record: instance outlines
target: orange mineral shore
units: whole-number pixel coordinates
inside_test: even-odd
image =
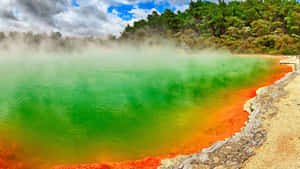
[[[155,169],[161,165],[161,160],[174,157],[178,155],[184,155],[201,152],[201,149],[208,147],[214,143],[214,142],[219,141],[232,136],[234,133],[239,132],[244,125],[248,118],[249,113],[243,110],[246,101],[256,96],[256,89],[273,84],[276,81],[280,79],[287,73],[292,71],[291,67],[285,65],[281,65],[277,64],[275,69],[276,71],[270,76],[263,79],[253,87],[245,89],[234,90],[232,91],[227,91],[221,94],[220,103],[216,102],[216,105],[206,109],[209,109],[205,111],[214,112],[201,124],[202,128],[197,130],[196,134],[195,134],[190,138],[186,140],[180,145],[178,145],[170,150],[167,156],[151,157],[147,157],[143,159],[135,161],[113,162],[104,163],[96,164],[91,164],[68,166],[56,166],[51,169]]]

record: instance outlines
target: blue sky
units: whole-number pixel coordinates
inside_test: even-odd
[[[72,5],[72,6],[77,7],[81,6],[77,3],[77,0],[73,0],[71,1]]]
[[[128,21],[132,19],[133,19],[133,13],[130,13],[131,10],[134,9],[134,5],[122,4],[120,4],[116,6],[111,6],[108,8],[108,12],[111,13],[113,13],[114,10],[117,11],[117,15],[124,20]]]
[[[119,3],[109,6],[107,10],[108,13],[112,13],[116,12],[117,16],[121,18],[122,20],[129,21],[133,19],[135,19],[134,14],[132,11],[133,9],[150,10],[154,9],[158,11],[160,13],[164,12],[166,9],[170,9],[174,11],[178,10],[175,6],[171,5],[169,1],[162,1],[152,0],[149,0],[145,1],[140,1],[142,2],[137,1],[136,3],[129,4],[127,3]],[[77,0],[72,0],[72,6],[75,7],[80,7],[80,6],[77,2]],[[187,3],[179,3],[179,7],[185,5],[189,4]]]

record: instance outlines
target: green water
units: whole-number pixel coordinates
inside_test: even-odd
[[[120,159],[138,159],[154,152],[163,152],[168,149],[168,145],[175,144],[184,136],[184,132],[198,125],[207,114],[196,114],[186,111],[197,106],[210,104],[215,94],[221,91],[242,88],[255,84],[262,76],[267,74],[269,69],[273,64],[272,60],[257,58],[240,58],[214,52],[188,54],[171,49],[148,49],[122,48],[118,50],[102,49],[76,53],[49,53],[24,51],[12,53],[1,53],[0,62],[0,74],[1,78],[0,89],[0,127],[8,132],[9,137],[43,159],[49,159],[68,163],[73,161],[79,162],[98,162],[96,157],[99,153],[120,157]]]

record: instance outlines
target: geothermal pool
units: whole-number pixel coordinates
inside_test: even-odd
[[[8,166],[12,168],[34,168],[44,169],[59,165],[73,165],[85,163],[110,163],[124,161],[138,160],[148,157],[157,157],[156,162],[160,159],[180,154],[186,154],[198,152],[216,141],[229,137],[242,127],[248,116],[247,112],[243,112],[243,105],[247,100],[255,95],[255,90],[259,87],[271,84],[290,69],[286,67],[278,65],[278,61],[270,58],[246,57],[236,57],[224,52],[199,52],[187,53],[169,48],[164,49],[150,48],[143,49],[127,48],[122,48],[118,50],[108,49],[92,49],[87,52],[54,53],[26,51],[18,52],[2,52],[0,58],[0,74],[1,78],[0,89],[0,166]]]

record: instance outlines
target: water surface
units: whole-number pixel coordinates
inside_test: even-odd
[[[281,72],[276,61],[268,58],[251,58],[235,57],[225,53],[197,53],[189,54],[168,49],[150,49],[93,50],[81,53],[67,53],[21,52],[12,54],[2,53],[0,68],[1,81],[0,88],[0,130],[3,134],[3,139],[13,146],[7,150],[16,155],[16,161],[39,168],[39,163],[52,165],[59,164],[75,164],[112,161],[135,160],[150,156],[165,156],[173,153],[195,151],[186,147],[190,143],[198,142],[203,136],[196,136],[202,131],[213,121],[219,121],[223,118],[215,116],[216,107],[225,107],[243,97],[234,92],[257,86],[268,77]],[[212,134],[208,129],[206,134]],[[244,121],[247,116],[243,116]]]

